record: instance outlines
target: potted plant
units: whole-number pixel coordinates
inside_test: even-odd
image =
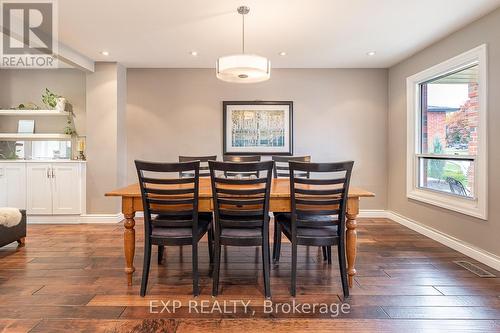
[[[18,157],[16,152],[16,148],[17,142],[5,141],[4,142],[0,142],[0,160],[8,160],[17,159]]]
[[[64,129],[64,134],[69,135],[73,136],[71,137],[75,137],[78,135],[74,122],[74,115],[72,111],[70,111],[69,116],[68,114],[66,126]]]
[[[42,93],[42,102],[47,106],[52,109],[55,109],[61,112],[65,111],[66,107],[66,103],[67,101],[65,97],[61,96],[58,95],[51,91],[47,88],[45,88],[45,91],[43,95]]]

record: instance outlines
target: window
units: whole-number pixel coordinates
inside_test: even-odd
[[[486,47],[483,45],[408,78],[407,82],[408,96],[408,146],[407,169],[407,197],[481,218],[486,219],[487,186],[486,178]]]

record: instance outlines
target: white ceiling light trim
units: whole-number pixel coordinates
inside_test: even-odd
[[[219,57],[216,63],[216,74],[217,78],[223,81],[237,83],[255,83],[265,81],[270,78],[271,63],[267,58],[257,55],[249,54],[245,54],[245,30],[244,19],[245,15],[249,13],[249,7],[241,6],[237,10],[242,16],[242,53],[238,54]]]

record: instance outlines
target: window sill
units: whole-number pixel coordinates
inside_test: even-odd
[[[410,199],[450,210],[466,215],[475,217],[483,220],[487,220],[487,210],[485,205],[478,199],[462,198],[455,196],[438,193],[421,189],[413,189],[407,193],[407,197]]]

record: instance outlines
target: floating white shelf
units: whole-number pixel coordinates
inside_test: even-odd
[[[71,140],[71,135],[52,133],[36,133],[32,134],[28,133],[0,133],[0,140],[8,141],[35,140]]]
[[[56,110],[14,110],[8,109],[10,110],[0,110],[0,116],[4,115],[5,116],[68,116],[70,112],[63,112]]]

